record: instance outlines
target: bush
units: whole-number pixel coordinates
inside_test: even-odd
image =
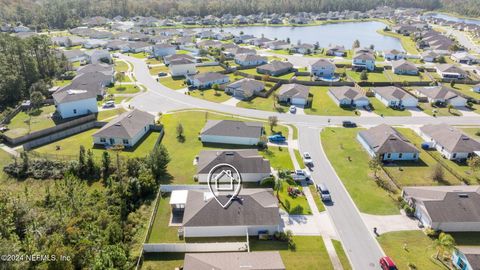
[[[426,228],[428,229],[425,229],[425,233],[428,237],[433,238],[437,237],[438,236],[438,232],[430,228]]]
[[[412,217],[414,215],[415,209],[407,204],[406,203],[403,207],[404,210],[407,216]]]
[[[264,179],[260,182],[260,185],[263,187],[268,187],[273,188],[275,185],[275,181],[274,177],[270,176],[272,177],[268,177]]]
[[[3,168],[4,172],[8,175],[15,178],[20,179],[30,178],[39,179],[59,179],[63,178],[64,173],[69,169],[68,163],[61,161],[57,161],[42,159],[35,159],[25,162],[26,161],[19,162],[15,161],[9,164]]]

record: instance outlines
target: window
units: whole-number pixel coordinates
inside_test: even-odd
[[[123,139],[123,144],[129,144],[129,143],[128,139]]]
[[[387,155],[387,159],[390,159],[391,157],[391,153],[388,153]]]
[[[73,109],[73,113],[76,114],[77,114],[77,110],[75,109]]]
[[[413,158],[416,159],[417,158],[417,154],[415,153],[414,152]]]
[[[106,139],[104,138],[100,138],[100,142],[105,143],[106,141]]]
[[[401,159],[403,155],[403,153],[399,153],[399,156],[397,156]]]
[[[456,158],[457,154],[455,152],[452,157],[454,160]]]

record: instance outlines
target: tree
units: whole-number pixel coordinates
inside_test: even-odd
[[[437,251],[436,255],[436,259],[439,259],[440,254],[442,257],[446,254],[444,253],[450,254],[453,249],[455,246],[455,241],[453,237],[449,234],[442,232],[438,235],[440,236],[435,240],[433,244]]]
[[[177,139],[184,139],[184,129],[182,124],[180,123],[178,123],[176,127],[176,131]]]
[[[268,121],[270,128],[270,130],[273,131],[274,127],[276,127],[278,123],[278,118],[275,116],[270,116],[268,117]]]
[[[43,103],[45,98],[44,97],[41,92],[37,91],[35,91],[30,94],[30,101],[32,106],[36,109],[40,108]]]
[[[452,108],[453,110],[453,105],[452,104],[448,104],[447,107],[449,113],[451,113]]]
[[[480,157],[478,156],[472,156],[474,157],[470,157],[467,161],[468,166],[469,166],[473,173],[474,172],[480,171]]]
[[[276,192],[276,196],[278,201],[280,201],[279,192],[282,190],[283,186],[283,179],[279,177],[275,177],[274,189]]]
[[[444,171],[443,166],[439,163],[437,163],[434,167],[432,172],[432,176],[431,176],[434,181],[438,182],[442,182],[444,179]]]
[[[360,46],[360,42],[357,38],[353,43],[352,48],[353,50],[359,48]]]
[[[120,83],[124,81],[126,76],[124,72],[117,72],[115,75],[115,81],[119,82]]]
[[[437,60],[439,63],[446,63],[445,57],[442,55],[438,57]]]
[[[106,151],[105,150],[102,154],[102,175],[104,180],[108,179],[108,178],[110,174],[111,162],[111,158],[108,152]]]
[[[451,80],[450,85],[450,87],[454,88],[455,86],[455,82],[456,84],[455,80]]]
[[[361,74],[360,75],[360,80],[363,81],[368,81],[368,74],[366,70],[362,70]]]
[[[382,164],[379,158],[373,158],[369,161],[368,165],[370,170],[374,173],[374,177],[377,178],[378,178],[377,174],[378,172],[381,168]]]
[[[166,176],[167,172],[167,166],[170,161],[170,157],[168,152],[164,145],[162,143],[153,149],[153,150],[149,155],[147,159],[147,163],[153,176],[157,181]]]

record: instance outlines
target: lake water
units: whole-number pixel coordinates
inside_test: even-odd
[[[431,17],[444,19],[448,21],[459,22],[461,22],[469,24],[475,24],[480,25],[480,20],[478,19],[469,19],[456,17],[449,15],[441,13],[433,13],[428,15],[431,16]]]
[[[238,35],[242,30],[244,34],[251,34],[261,38],[262,33],[266,37],[271,39],[276,38],[282,40],[290,38],[292,44],[297,44],[298,39],[303,43],[308,43],[313,44],[319,42],[320,47],[328,47],[330,44],[335,45],[343,45],[348,49],[352,47],[353,42],[357,39],[360,41],[361,46],[367,47],[373,44],[376,50],[381,50],[392,49],[403,50],[402,46],[398,38],[381,35],[375,31],[385,28],[386,24],[375,21],[369,21],[367,22],[355,22],[328,24],[315,26],[294,27],[280,26],[261,26],[239,27],[227,27],[222,29],[226,32],[231,32]]]

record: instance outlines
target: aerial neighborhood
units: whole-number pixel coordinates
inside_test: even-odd
[[[366,6],[353,10],[322,7],[298,3],[296,10],[280,11],[290,0],[267,12],[211,9],[201,3],[194,13],[187,0],[166,4],[162,1],[148,13],[130,0],[102,14],[79,13],[59,26],[30,20],[4,19],[0,11],[0,63],[6,67],[0,78],[0,187],[0,249],[13,256],[54,255],[61,259],[36,261],[0,259],[10,269],[170,269],[201,270],[254,269],[262,270],[305,269],[439,269],[480,270],[480,20],[443,12],[419,5],[402,7]],[[137,15],[119,11],[136,7]],[[257,5],[272,4],[262,0]]]

